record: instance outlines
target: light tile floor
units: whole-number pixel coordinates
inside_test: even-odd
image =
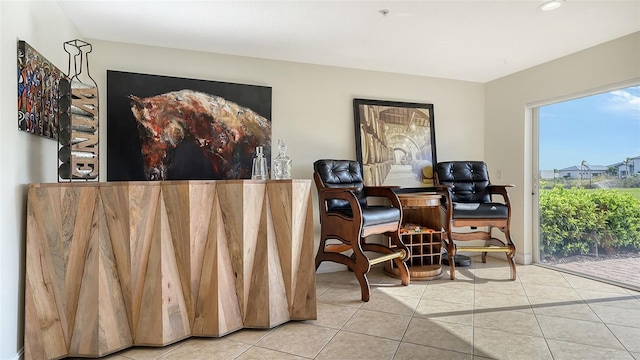
[[[318,319],[314,321],[293,321],[269,330],[242,330],[221,338],[191,338],[164,348],[132,348],[104,358],[111,360],[281,359],[510,359],[640,359],[640,293],[622,288],[537,266],[518,266],[518,279],[510,282],[508,266],[503,261],[491,259],[485,265],[475,259],[471,266],[457,269],[457,280],[450,281],[446,270],[442,279],[430,281],[414,281],[407,287],[401,286],[398,280],[385,276],[380,268],[373,269],[369,276],[372,287],[371,300],[366,303],[360,301],[360,290],[354,275],[348,271],[317,275]]]

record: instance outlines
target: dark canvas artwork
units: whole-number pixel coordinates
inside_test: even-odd
[[[33,134],[57,140],[58,136],[59,101],[59,81],[67,76],[49,61],[24,41],[18,41],[17,57],[18,63],[17,73],[18,85],[18,129]]]
[[[114,71],[108,70],[107,76],[107,181],[210,179],[214,180],[251,179],[251,169],[256,146],[263,146],[266,159],[271,159],[271,107],[272,91],[269,87]]]

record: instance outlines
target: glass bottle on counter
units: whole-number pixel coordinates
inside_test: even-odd
[[[261,145],[256,148],[256,154],[253,160],[252,171],[252,180],[268,180],[268,171],[266,158],[264,157],[263,148]]]
[[[286,154],[287,146],[284,140],[280,139],[278,141],[278,153],[277,157],[273,161],[272,178],[276,180],[291,179],[291,162],[290,158]]]

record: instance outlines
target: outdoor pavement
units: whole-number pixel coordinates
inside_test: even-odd
[[[614,259],[591,261],[578,261],[554,265],[554,267],[582,273],[593,277],[600,278],[618,283],[624,286],[625,284],[640,290],[640,257],[634,258]]]

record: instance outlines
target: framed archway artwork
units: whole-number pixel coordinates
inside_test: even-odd
[[[361,99],[353,99],[356,142],[356,152],[357,160],[361,163],[365,185],[372,186],[385,185],[407,187],[428,187],[434,185],[433,167],[436,162],[436,151],[433,104],[399,102]]]

